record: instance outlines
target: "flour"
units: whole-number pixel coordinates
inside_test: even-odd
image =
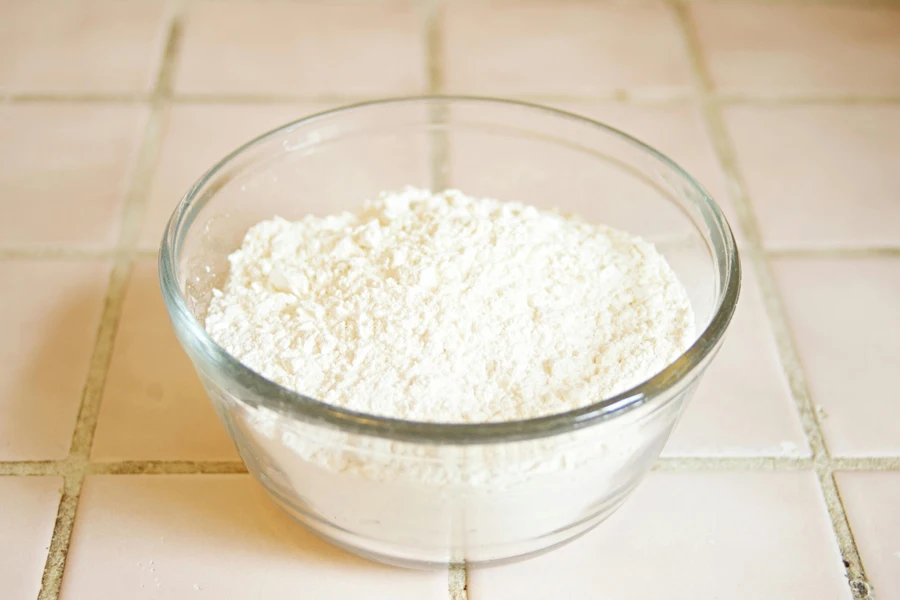
[[[246,365],[275,382],[329,404],[364,413],[417,421],[474,423],[532,418],[582,407],[625,390],[659,372],[687,348],[693,336],[693,317],[686,291],[653,245],[617,230],[519,204],[471,198],[454,191],[433,195],[424,190],[408,189],[400,193],[386,193],[357,212],[293,222],[277,219],[261,222],[249,230],[240,249],[229,256],[231,272],[223,291],[215,291],[205,325],[214,339]]]
[[[230,275],[222,290],[214,291],[205,324],[212,337],[245,365],[277,383],[333,405],[371,414],[428,422],[473,423],[537,417],[581,407],[624,390],[654,375],[683,352],[693,339],[693,317],[687,294],[666,262],[651,244],[616,230],[518,204],[470,198],[458,192],[431,193],[408,188],[400,193],[385,193],[356,212],[292,223],[278,218],[254,225],[230,260]],[[407,442],[354,434],[290,418],[263,407],[252,407],[223,389],[217,403],[228,407],[229,426],[248,465],[295,517],[331,539],[365,552],[418,563],[479,562],[525,554],[560,543],[588,529],[613,511],[657,456],[690,389],[680,389],[608,421],[558,435],[508,443],[444,445]]]

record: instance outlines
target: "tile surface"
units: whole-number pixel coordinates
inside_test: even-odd
[[[897,309],[900,296],[900,257],[855,259],[778,259],[774,266],[795,341],[799,351],[813,403],[825,410],[819,417],[827,445],[834,456],[867,456],[900,455],[900,406],[896,399],[896,367],[900,362],[900,313]]]
[[[327,109],[327,104],[299,104],[232,105],[180,104],[171,105],[164,120],[160,155],[151,187],[139,243],[144,247],[155,247],[159,245],[163,230],[174,208],[191,186],[207,169],[242,144],[271,129],[310,114]]]
[[[113,0],[40,0],[36,1],[0,0],[0,92],[63,93],[131,93],[149,92],[153,88],[166,39],[170,12],[167,1],[147,0],[135,3],[126,3]]]
[[[707,62],[717,88],[723,92],[834,93],[860,94],[897,93],[900,88],[900,7],[866,7],[760,3],[714,3],[698,2],[690,6]]]
[[[176,93],[199,93],[296,94],[306,96],[351,94],[394,95],[421,93],[425,91],[426,77],[422,20],[412,2],[296,2],[274,0],[265,4],[265,10],[255,3],[202,1],[191,5],[186,12],[180,59],[175,75]]]
[[[209,597],[218,599],[298,597],[334,600],[389,597],[399,600],[445,600],[447,592],[447,576],[445,571],[416,571],[393,568],[357,558],[322,541],[288,519],[246,475],[167,475],[133,476],[88,476],[82,493],[62,587],[61,600],[85,598],[164,598],[173,600]]]
[[[57,103],[32,103],[26,104],[0,105],[0,209],[4,213],[0,223],[0,246],[68,245],[102,247],[114,244],[118,232],[121,209],[148,112],[145,107],[134,105],[100,105]]]
[[[513,565],[470,571],[468,583],[469,600],[543,600],[549,598],[594,598],[601,589],[605,599],[662,598],[674,600],[700,598],[727,598],[734,600],[783,597],[795,600],[849,600],[851,596],[843,574],[843,567],[814,473],[807,472],[731,473],[669,473],[653,472],[618,513],[579,540],[543,556]]]
[[[98,461],[133,460],[237,460],[237,454],[203,390],[190,361],[181,348],[172,330],[161,296],[155,259],[145,259],[137,262],[132,272],[115,341],[91,457]]]
[[[765,310],[760,290],[752,270],[745,261],[740,300],[724,344],[705,374],[695,395],[689,404],[663,452],[663,456],[809,456],[810,452],[777,352],[775,341]]]
[[[560,3],[528,0],[522,2],[448,3],[444,10],[445,87],[447,92],[506,95],[533,94],[595,95],[626,91],[648,94],[686,90],[691,83],[684,43],[673,12],[665,5],[623,5],[580,1]]]
[[[900,170],[894,168],[900,159],[900,106],[871,104],[847,106],[803,105],[775,107],[733,107],[726,110],[727,125],[735,145],[739,168],[746,182],[750,198],[758,218],[764,243],[771,248],[894,245],[900,243],[900,201]]]
[[[37,597],[41,586],[41,579],[54,526],[63,480],[59,477],[22,477],[0,476],[0,547],[0,586],[4,600],[32,600]]]
[[[900,256],[871,248],[900,248],[900,5],[890,2],[495,0],[0,0],[0,452],[0,472],[82,473],[66,458],[90,366],[128,193],[142,212],[136,258],[124,291],[87,471],[139,472],[149,460],[156,475],[90,475],[84,480],[59,599],[265,598],[447,600],[456,596],[445,571],[400,571],[354,557],[308,534],[279,511],[248,475],[175,475],[201,461],[238,461],[236,452],[172,331],[161,297],[153,251],[176,203],[207,168],[246,140],[288,121],[355,99],[421,94],[429,91],[532,99],[609,123],[663,151],[704,184],[735,226],[736,208],[701,111],[685,33],[675,6],[683,6],[721,106],[734,161],[767,250],[804,250],[771,255],[779,294],[829,453],[839,460],[866,457],[874,471],[838,471],[835,477],[863,565],[878,600],[900,598],[900,413],[893,376],[900,361]],[[468,571],[468,600],[772,598],[795,600],[850,600],[851,594],[819,483],[800,459],[811,455],[783,369],[756,275],[746,263],[742,296],[727,338],[662,454],[667,459],[609,521],[568,546],[516,565]],[[515,118],[472,111],[490,131],[414,138],[386,135],[351,148],[329,135],[350,130],[341,118],[296,132],[286,148],[301,150],[320,133],[327,140],[294,168],[255,171],[219,193],[215,209],[205,213],[205,244],[232,244],[252,219],[330,213],[349,208],[381,189],[449,183],[471,193],[566,207],[669,245],[671,263],[691,277],[680,255],[687,220],[679,210],[657,203],[658,187],[673,183],[651,168],[643,179],[598,156],[620,150],[559,123],[535,125],[534,131],[574,142],[548,154],[541,135],[496,139]],[[33,600],[38,596],[63,484],[62,477],[0,475],[0,599]],[[158,130],[146,127],[169,36],[172,98],[163,98]],[[136,157],[149,132],[154,165],[144,189],[133,189]],[[774,455],[790,467],[776,471],[750,470]]]
[[[900,598],[900,514],[897,509],[900,504],[900,473],[866,472],[839,472],[835,475],[840,491],[841,497],[853,531],[854,539],[861,555],[867,579],[873,586],[877,598]]]
[[[109,265],[106,261],[38,261],[28,260],[0,260],[0,276],[5,292],[0,294],[0,394],[0,460],[61,460],[67,456],[97,334],[107,288]]]

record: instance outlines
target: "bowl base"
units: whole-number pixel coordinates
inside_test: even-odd
[[[453,567],[476,567],[480,568],[506,565],[536,557],[561,547],[583,536],[604,521],[618,509],[636,486],[629,486],[597,507],[595,513],[562,529],[557,530],[523,544],[516,543],[496,548],[457,549],[448,548],[443,551],[448,559],[429,560],[409,556],[417,549],[409,547],[401,548],[383,541],[364,537],[336,526],[294,503],[274,486],[261,473],[260,482],[278,507],[305,529],[331,544],[358,556],[381,563],[403,568],[422,570],[447,569]]]

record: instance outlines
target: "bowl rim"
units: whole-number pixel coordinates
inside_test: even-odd
[[[731,229],[720,208],[705,189],[686,171],[660,151],[624,132],[598,121],[562,110],[523,101],[475,96],[447,95],[422,95],[372,100],[339,107],[309,115],[266,132],[240,146],[213,165],[192,186],[173,211],[163,236],[158,259],[160,285],[166,306],[181,343],[186,346],[190,343],[253,397],[239,399],[253,406],[267,408],[311,424],[330,426],[349,433],[401,441],[459,445],[499,443],[534,439],[568,433],[624,415],[661,397],[673,396],[670,392],[692,381],[691,377],[717,349],[734,314],[740,290],[741,271],[738,248]],[[686,350],[656,375],[618,394],[570,411],[522,420],[481,423],[441,423],[412,421],[357,412],[334,406],[281,386],[250,369],[214,341],[190,309],[180,289],[178,263],[184,235],[189,231],[197,212],[209,200],[200,197],[200,193],[215,176],[247,151],[296,127],[362,109],[384,105],[414,104],[456,103],[525,109],[592,127],[628,143],[663,163],[696,193],[716,229],[709,234],[722,236],[722,252],[710,248],[717,269],[723,276],[723,289],[709,323]]]

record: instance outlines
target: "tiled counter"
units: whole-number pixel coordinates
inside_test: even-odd
[[[900,330],[900,3],[879,0],[499,1],[135,0],[0,0],[0,520],[0,596],[3,600],[314,598],[387,598],[399,600],[688,599],[900,599]],[[155,249],[169,211],[196,177],[216,159],[261,131],[321,109],[377,96],[453,93],[516,97],[572,110],[616,125],[667,152],[701,180],[726,209],[742,245],[746,283],[730,336],[654,471],[622,510],[595,531],[562,549],[527,562],[491,569],[412,572],[369,563],[326,545],[287,521],[247,476],[169,328],[156,279]]]

